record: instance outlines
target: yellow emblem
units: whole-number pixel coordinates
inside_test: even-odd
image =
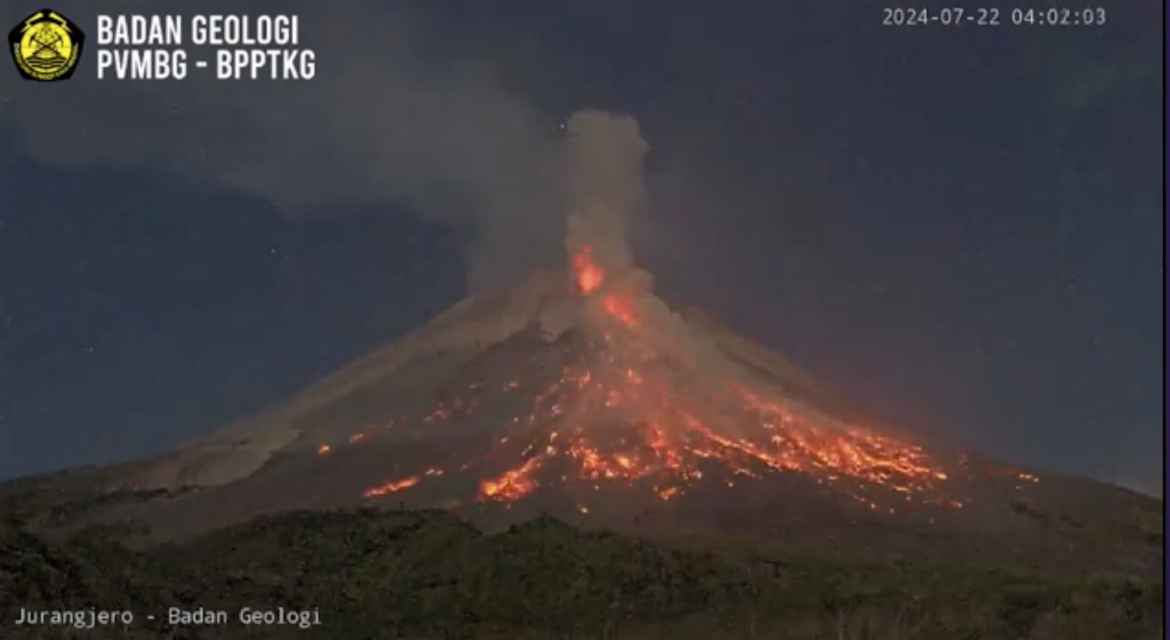
[[[15,27],[9,34],[9,47],[19,72],[24,79],[45,82],[65,80],[71,77],[81,56],[84,39],[84,33],[62,15],[49,9],[44,9],[31,15]]]

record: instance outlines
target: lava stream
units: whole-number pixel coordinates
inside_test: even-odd
[[[571,258],[578,292],[599,323],[596,334],[602,336],[584,361],[566,367],[554,382],[515,379],[495,393],[512,394],[539,388],[527,412],[507,423],[509,431],[497,440],[483,460],[467,459],[459,469],[484,469],[486,460],[515,459],[505,471],[487,475],[479,482],[478,500],[512,502],[531,494],[543,482],[557,481],[551,461],[560,459],[576,477],[596,487],[603,482],[633,486],[645,481],[659,500],[673,500],[702,479],[704,466],[715,464],[749,480],[777,473],[802,473],[876,509],[875,495],[866,489],[881,488],[900,499],[961,507],[961,503],[945,496],[939,486],[949,478],[938,463],[920,447],[850,425],[798,403],[778,392],[751,388],[742,383],[710,380],[646,346],[647,319],[639,317],[639,297],[595,262],[591,248],[585,245]],[[455,401],[440,404],[420,419],[419,428],[471,411],[476,403]],[[426,473],[397,480],[365,492],[368,498],[408,489],[442,472],[433,468]],[[489,402],[490,388],[477,382],[475,402]]]

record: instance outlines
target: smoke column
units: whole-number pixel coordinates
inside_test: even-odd
[[[642,168],[643,158],[649,147],[641,135],[636,121],[629,117],[595,110],[583,110],[574,114],[567,123],[567,175],[570,215],[567,242],[570,255],[576,255],[588,244],[598,265],[607,270],[628,271],[634,265],[627,239],[630,223],[645,205],[644,181]]]

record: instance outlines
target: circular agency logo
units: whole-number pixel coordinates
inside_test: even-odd
[[[57,12],[44,8],[26,18],[9,33],[8,42],[14,61],[21,76],[27,80],[46,82],[68,80],[73,74],[81,55],[85,36],[79,28]]]

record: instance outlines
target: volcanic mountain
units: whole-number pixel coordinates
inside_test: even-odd
[[[642,149],[623,155],[613,123],[590,116],[573,121],[572,131],[592,134],[575,156],[579,203],[567,224],[567,265],[562,271],[537,272],[512,289],[470,296],[414,332],[350,364],[283,403],[157,458],[73,475],[91,492],[80,507],[86,521],[145,523],[152,539],[177,539],[270,513],[304,509],[428,507],[453,510],[486,529],[498,528],[545,512],[576,523],[677,541],[813,548],[827,552],[890,557],[931,554],[1125,572],[1158,573],[1162,560],[1161,502],[1125,490],[1078,478],[1044,475],[999,464],[873,420],[778,354],[728,329],[700,310],[675,311],[653,293],[650,275],[634,267],[613,212],[626,210],[638,189],[613,176],[637,171]]]
[[[154,491],[147,500],[98,502],[86,508],[100,521],[144,521],[158,539],[180,538],[276,511],[360,507],[436,507],[454,510],[491,529],[545,512],[579,523],[658,537],[748,539],[757,543],[904,556],[926,553],[1009,559],[1127,571],[1156,571],[1161,562],[1160,502],[1083,479],[1034,474],[971,456],[873,423],[770,350],[736,335],[697,310],[676,314],[645,288],[645,274],[610,275],[594,261],[590,244],[574,253],[572,273],[535,275],[521,286],[503,293],[468,298],[415,332],[343,368],[284,403],[156,459],[103,469],[97,478],[104,491]]]

